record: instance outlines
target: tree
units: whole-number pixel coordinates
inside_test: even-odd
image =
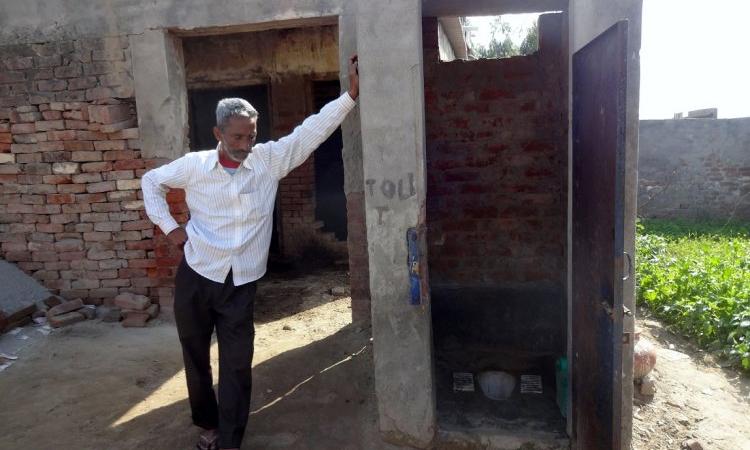
[[[537,51],[539,47],[539,41],[538,22],[535,21],[529,29],[527,34],[520,46],[519,50],[521,55],[529,55]]]
[[[494,18],[490,26],[491,28],[490,40],[487,46],[472,44],[472,53],[478,58],[504,58],[521,55],[528,55],[534,53],[538,48],[538,27],[535,22],[529,29],[520,47],[513,42],[511,36],[514,31],[511,25],[498,16]]]

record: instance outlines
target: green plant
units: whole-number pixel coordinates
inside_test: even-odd
[[[637,229],[637,300],[639,304],[646,305],[653,313],[675,329],[695,339],[700,346],[721,352],[750,372],[750,228],[749,224],[652,220],[639,223]]]

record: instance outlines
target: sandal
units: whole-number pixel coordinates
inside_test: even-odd
[[[216,434],[209,437],[204,435],[200,435],[198,443],[196,445],[197,450],[218,450],[218,435]]]

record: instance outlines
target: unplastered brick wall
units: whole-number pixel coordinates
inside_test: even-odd
[[[540,16],[540,50],[532,55],[504,59],[440,62],[438,54],[437,20],[424,20],[424,46],[426,128],[427,142],[427,211],[430,276],[432,286],[511,286],[546,283],[561,287],[564,280],[564,252],[566,237],[567,96],[564,29],[561,14]]]
[[[640,122],[639,156],[638,214],[642,217],[749,221],[750,217],[750,118],[732,119],[705,119],[645,120]]]
[[[164,161],[141,159],[129,51],[127,38],[109,37],[37,44],[24,44],[0,47],[4,58],[0,66],[0,257],[15,264],[53,291],[69,299],[82,298],[86,303],[97,304],[113,299],[119,292],[133,292],[146,295],[166,306],[171,306],[172,278],[177,258],[173,249],[165,247],[163,235],[154,238],[155,230],[145,214],[139,180],[145,171]],[[180,192],[175,192],[169,198],[177,218],[183,222],[186,218]]]

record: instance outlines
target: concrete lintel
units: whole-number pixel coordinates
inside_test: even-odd
[[[509,14],[554,11],[566,11],[568,7],[568,0],[476,0],[469,2],[461,0],[423,0],[423,16],[428,17],[465,16],[476,16]]]
[[[174,159],[184,154],[188,147],[187,135],[188,123],[188,104],[182,48],[180,40],[164,30],[150,30],[142,34],[129,36],[132,57],[138,119],[142,148],[142,157],[147,158],[163,158]]]
[[[424,224],[425,204],[425,159],[422,21],[421,0],[393,0],[386,3],[361,0],[358,4],[357,36],[360,66],[360,105],[365,187],[365,200],[374,346],[375,384],[378,401],[380,431],[386,440],[422,448],[429,446],[435,436],[436,420],[432,355],[431,316],[429,304],[417,306],[410,305],[410,288],[407,261],[407,229]]]

